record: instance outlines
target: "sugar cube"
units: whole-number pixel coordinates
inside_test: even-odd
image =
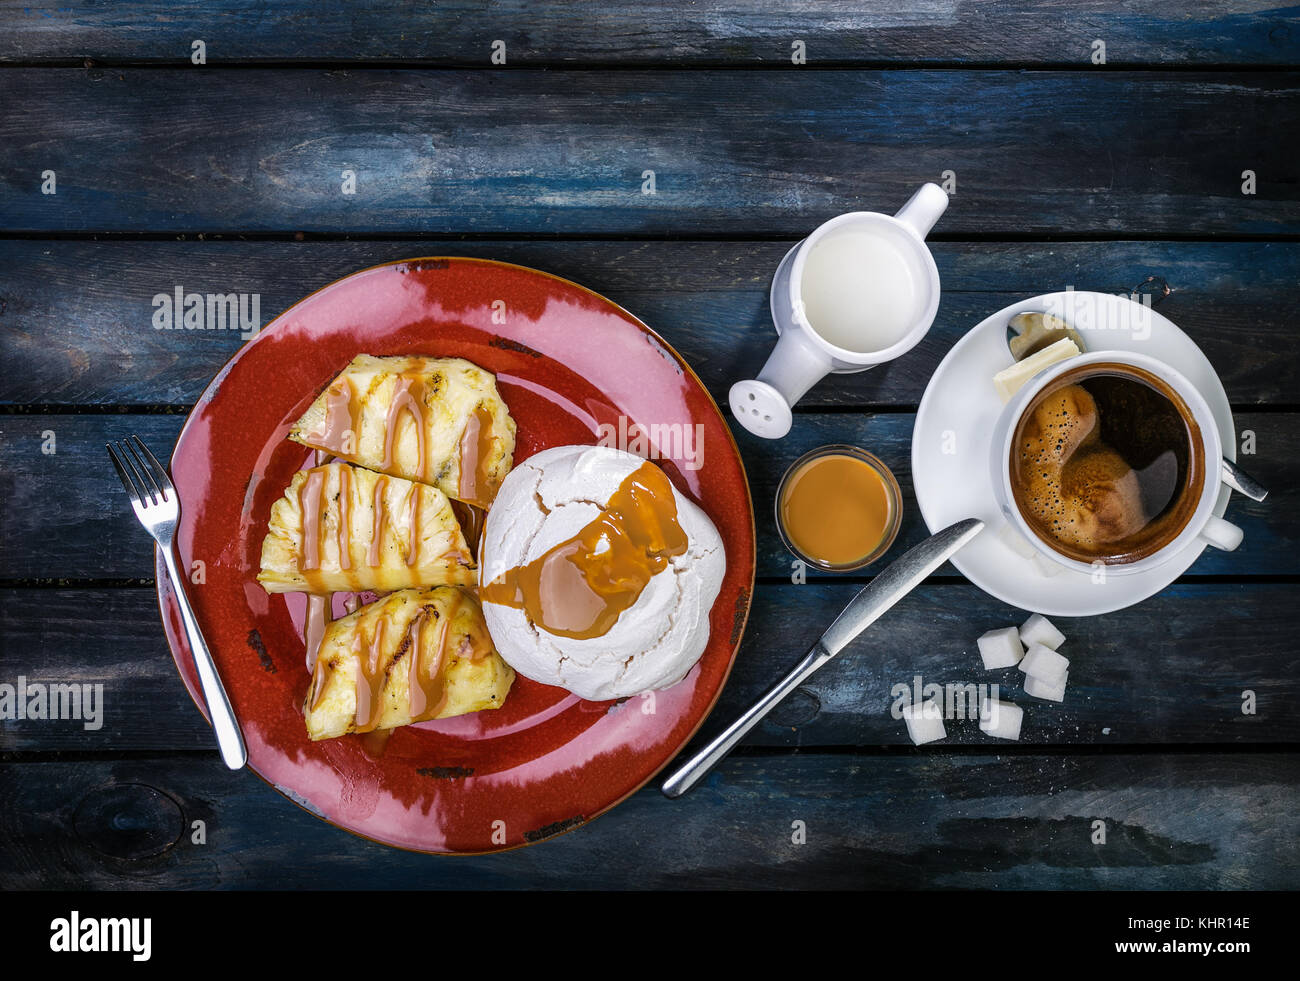
[[[943,723],[942,712],[938,704],[932,699],[919,704],[914,703],[903,707],[902,712],[909,736],[916,746],[945,738],[946,732]]]
[[[1022,642],[1027,645],[1040,644],[1052,650],[1057,650],[1066,638],[1053,624],[1044,617],[1038,614],[1032,614],[1020,628],[1019,632]]]
[[[977,643],[985,670],[1010,667],[1016,665],[1024,655],[1025,651],[1020,641],[1018,627],[1011,626],[1004,628],[990,630],[977,639]]]
[[[1036,643],[1031,645],[1019,665],[1020,670],[1026,674],[1054,687],[1063,684],[1068,670],[1069,660],[1053,650],[1041,644]]]
[[[1033,697],[1056,702],[1062,702],[1064,697],[1066,683],[1068,682],[1068,671],[1058,686],[1052,685],[1033,676],[1026,676],[1023,688],[1025,693]]]
[[[1023,709],[1016,705],[996,699],[989,699],[986,695],[981,702],[979,727],[982,731],[997,738],[1012,740],[1018,740],[1023,719]]]

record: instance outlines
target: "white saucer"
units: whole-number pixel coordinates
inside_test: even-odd
[[[990,439],[1002,403],[993,386],[993,375],[1014,362],[1006,343],[1007,321],[1017,313],[1045,311],[1050,300],[1065,301],[1066,292],[1027,299],[1000,310],[977,325],[955,344],[932,375],[919,407],[912,440],[912,473],[916,497],[924,520],[932,533],[968,516],[984,519],[987,528],[950,560],[973,583],[997,599],[1027,611],[1069,617],[1097,615],[1124,608],[1159,592],[1190,567],[1207,545],[1198,539],[1166,562],[1147,572],[1112,576],[1095,583],[1090,575],[1063,568],[1048,576],[1049,560],[1024,558],[1001,535],[1007,523],[995,501],[990,470]],[[1150,336],[1104,326],[1126,323],[1123,306],[1133,302],[1124,297],[1074,291],[1071,303],[1093,316],[1074,320],[1088,351],[1140,351],[1165,362],[1185,376],[1207,400],[1218,425],[1226,457],[1235,461],[1235,430],[1227,396],[1210,362],[1190,338],[1154,309],[1149,311]],[[1213,512],[1222,517],[1231,493],[1225,484]],[[1084,329],[1079,322],[1103,325]]]

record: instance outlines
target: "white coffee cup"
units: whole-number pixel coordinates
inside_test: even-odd
[[[1043,556],[1064,567],[1087,574],[1095,573],[1098,561],[1082,562],[1054,549],[1035,533],[1015,503],[1011,474],[1012,451],[1018,423],[1036,396],[1051,386],[1064,374],[1092,364],[1114,364],[1142,369],[1167,385],[1185,404],[1198,430],[1203,470],[1201,489],[1193,512],[1179,533],[1156,552],[1130,563],[1103,563],[1107,575],[1127,575],[1147,571],[1167,561],[1197,540],[1228,552],[1235,549],[1243,539],[1242,529],[1212,513],[1222,488],[1223,454],[1218,425],[1208,404],[1191,382],[1173,368],[1153,357],[1126,351],[1103,351],[1072,357],[1045,368],[1018,390],[1000,413],[994,427],[990,459],[992,483],[999,508],[1010,523]]]
[[[871,212],[849,212],[825,222],[787,254],[777,271],[771,291],[772,314],[780,337],[757,379],[736,382],[728,397],[735,417],[751,432],[770,439],[782,437],[790,430],[793,405],[828,372],[858,372],[898,357],[919,342],[934,320],[940,297],[939,273],[924,239],[948,205],[948,196],[939,186],[929,183],[922,186],[895,216]]]

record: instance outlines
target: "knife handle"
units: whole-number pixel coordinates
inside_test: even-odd
[[[666,779],[661,789],[667,797],[676,798],[690,790],[762,719],[781,701],[831,657],[819,641],[796,667],[761,697],[743,714]]]

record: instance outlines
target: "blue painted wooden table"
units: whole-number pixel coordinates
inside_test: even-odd
[[[738,2],[603,4],[458,3],[408,9],[385,4],[74,2],[45,7],[0,0],[0,678],[104,685],[103,722],[0,720],[0,884],[7,888],[488,887],[700,887],[1293,888],[1300,886],[1300,654],[1292,619],[1300,604],[1300,340],[1294,313],[1300,258],[1300,9],[1246,3],[902,4],[792,3],[781,13]],[[1158,308],[1196,340],[1222,376],[1242,439],[1241,458],[1272,492],[1266,504],[1232,500],[1246,542],[1234,554],[1210,553],[1155,598],[1110,616],[1061,622],[1076,656],[1065,704],[1037,707],[1018,744],[996,743],[971,726],[918,750],[888,710],[898,680],[972,681],[976,635],[1024,617],[943,568],[845,656],[784,703],[694,794],[669,802],[651,786],[588,826],[517,853],[453,861],[389,850],[317,822],[247,772],[228,773],[174,670],[157,620],[150,551],[103,456],[103,443],[130,431],[168,451],[198,393],[242,341],[237,331],[157,332],[151,298],[175,290],[256,294],[262,323],[313,290],[354,269],[418,253],[486,256],[537,267],[593,287],[652,325],[692,364],[721,404],[730,382],[755,374],[772,342],[766,287],[784,250],[822,221],[848,209],[893,210],[923,180],[945,181],[953,199],[932,240],[944,291],[936,323],[922,345],[886,368],[825,380],[800,404],[790,437],[766,443],[733,426],[751,479],[759,530],[758,588],[736,669],[700,740],[717,731],[795,660],[865,578],[817,576],[797,585],[769,518],[776,478],[804,450],[830,441],[865,445],[892,466],[904,487],[906,518],[895,552],[925,535],[912,492],[908,452],[916,408],[932,369],[965,330],[1013,300],[1068,287],[1123,293],[1155,276],[1169,287]]]

